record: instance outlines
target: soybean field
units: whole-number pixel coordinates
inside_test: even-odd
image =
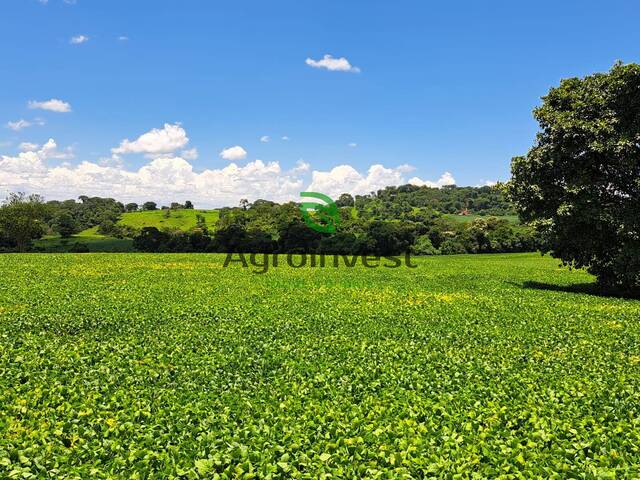
[[[291,268],[284,262],[260,275],[235,263],[224,269],[224,254],[91,254],[4,254],[0,262],[0,478],[330,479],[637,478],[640,474],[640,300],[596,296],[589,274],[560,267],[555,260],[535,254],[452,256],[415,259],[418,268],[312,267]]]

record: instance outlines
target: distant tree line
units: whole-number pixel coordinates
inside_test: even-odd
[[[318,253],[395,255],[409,251],[417,255],[530,251],[536,249],[536,240],[531,229],[492,216],[513,214],[513,208],[498,187],[447,187],[439,189],[406,185],[398,187],[389,187],[367,195],[341,195],[336,201],[341,219],[339,232],[332,234],[321,234],[311,229],[304,223],[298,204],[292,202],[281,204],[266,200],[256,200],[253,204],[243,198],[238,206],[219,209],[219,219],[214,229],[207,225],[202,215],[196,215],[197,225],[189,231],[151,227],[139,229],[117,223],[124,212],[166,210],[168,215],[171,210],[195,207],[190,201],[159,208],[154,202],[124,204],[113,199],[83,196],[76,200],[46,202],[39,196],[12,195],[0,209],[0,249],[28,251],[32,240],[54,233],[67,237],[95,226],[98,233],[120,238],[133,238],[136,250],[148,252],[229,252],[260,253]],[[482,215],[469,222],[462,222],[445,217],[448,213]]]
[[[241,201],[239,207],[221,209],[215,231],[211,231],[203,224],[188,232],[147,227],[134,237],[135,249],[148,252],[301,253],[396,255],[409,251],[417,255],[535,251],[538,244],[531,228],[521,225],[513,225],[506,220],[491,215],[513,215],[513,209],[499,188],[483,187],[449,187],[442,189],[406,185],[399,187],[391,187],[363,196],[341,195],[336,201],[340,215],[340,230],[334,234],[321,234],[309,228],[304,222],[297,203],[278,204],[267,200]],[[485,215],[467,223],[445,217],[444,213]]]
[[[516,214],[513,204],[506,198],[500,187],[459,187],[454,185],[437,188],[421,187],[407,184],[402,186],[390,187],[365,195],[358,195],[354,197],[345,193],[336,200],[338,207],[355,206],[364,217],[373,217],[384,220],[394,220],[413,213],[417,209],[424,209],[445,214],[476,214],[486,216],[503,216]]]
[[[467,223],[441,218],[431,222],[415,222],[376,220],[352,222],[346,230],[331,234],[321,234],[311,229],[299,218],[294,217],[289,221],[281,223],[274,234],[269,231],[257,229],[253,224],[230,223],[211,232],[206,229],[196,229],[187,232],[175,230],[160,230],[155,227],[145,227],[134,238],[134,246],[137,250],[147,252],[289,253],[317,253],[355,255],[399,255],[408,251],[416,255],[427,255],[473,253],[497,253],[534,251],[537,247],[537,240],[529,227],[512,225],[506,220],[493,217],[479,218]]]

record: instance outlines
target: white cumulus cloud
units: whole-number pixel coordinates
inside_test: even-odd
[[[327,54],[323,58],[319,60],[315,60],[311,58],[307,58],[305,62],[308,65],[314,68],[321,68],[331,71],[339,71],[357,73],[361,72],[359,68],[351,65],[350,63],[345,57],[335,58],[331,55]]]
[[[109,162],[101,164],[86,161],[74,166],[67,163],[57,166],[48,166],[46,160],[49,156],[49,152],[41,150],[34,152],[22,152],[16,157],[0,156],[0,184],[14,191],[37,192],[50,199],[74,198],[85,193],[93,195],[113,197],[123,201],[137,201],[152,200],[165,203],[177,200],[191,200],[202,208],[236,205],[241,198],[257,199],[264,198],[282,201],[295,200],[304,188],[304,180],[295,171],[283,171],[277,161],[267,163],[257,160],[247,163],[244,167],[232,162],[220,169],[207,169],[197,173],[188,161],[180,157],[168,156],[156,158],[137,170],[128,170],[120,164]]]
[[[35,143],[25,142],[23,142],[19,144],[19,149],[22,151],[34,151],[38,149],[39,145]]]
[[[388,168],[379,164],[371,165],[366,173],[361,173],[349,165],[340,165],[328,171],[313,171],[311,183],[308,187],[310,191],[319,191],[335,198],[342,193],[349,193],[353,195],[371,193],[388,186],[393,186],[407,184],[422,185],[437,188],[447,185],[456,184],[450,173],[445,172],[438,181],[422,180],[418,177],[414,177],[408,181],[405,180],[405,174],[413,170],[408,164],[393,168]]]
[[[70,44],[77,45],[84,43],[88,41],[89,41],[89,37],[85,35],[76,35],[78,36],[73,36],[70,40]]]
[[[237,161],[245,159],[247,157],[247,153],[245,149],[240,146],[233,146],[235,147],[230,147],[222,150],[219,155],[223,159],[231,161]]]
[[[170,153],[175,151],[185,146],[189,140],[184,129],[178,124],[165,124],[162,129],[155,128],[150,131],[143,134],[133,141],[126,139],[121,142],[119,146],[111,150],[113,154],[117,155],[131,153],[140,153],[153,156]]]
[[[163,129],[151,130],[133,141],[126,140],[113,150],[111,158],[103,158],[96,162],[84,161],[70,163],[75,153],[70,147],[61,150],[52,138],[42,145],[26,142],[19,144],[20,151],[17,155],[0,155],[0,185],[7,190],[41,194],[50,199],[66,199],[85,194],[116,198],[122,201],[142,202],[148,200],[165,203],[173,201],[191,200],[202,208],[236,205],[242,197],[252,201],[259,198],[282,202],[300,200],[299,193],[303,191],[318,191],[337,199],[341,193],[366,194],[389,186],[407,184],[405,176],[414,169],[406,164],[389,168],[379,164],[372,165],[365,171],[360,171],[350,165],[340,165],[328,170],[312,169],[310,163],[300,160],[290,169],[283,169],[279,162],[266,162],[254,160],[242,165],[237,162],[246,158],[247,153],[240,145],[224,150],[229,161],[224,167],[196,170],[189,160],[197,158],[196,148],[186,150],[182,148],[188,141],[186,133],[179,125],[166,124]],[[139,169],[127,167],[118,154],[131,152],[153,154]],[[446,171],[438,180],[430,181],[414,177],[408,183],[438,187],[455,183],[452,175]]]
[[[270,136],[266,135],[260,137],[260,141],[264,143],[268,143],[270,140]]]
[[[71,111],[71,105],[68,103],[58,99],[51,99],[46,101],[29,101],[27,106],[31,109],[39,109],[61,113],[66,113]]]
[[[44,145],[40,146],[33,144],[21,144],[21,149],[26,150],[21,152],[16,156],[0,155],[0,184],[3,184],[14,187],[15,191],[23,187],[30,189],[30,179],[35,178],[40,175],[46,175],[49,170],[44,161],[51,159],[59,159],[64,160],[72,158],[73,154],[72,150],[68,148],[61,152],[57,148],[57,144],[53,139],[49,139]]]
[[[180,157],[181,157],[187,160],[195,160],[198,158],[199,154],[197,148],[190,148],[192,149],[184,150],[180,153]]]
[[[340,165],[328,171],[313,171],[312,176],[312,181],[309,187],[310,191],[316,191],[321,192],[333,197],[336,197],[342,193],[359,194],[366,194],[372,192],[390,185],[398,185],[404,183],[403,174],[407,169],[403,166],[396,168],[385,168],[383,165],[377,164],[371,166],[366,174],[362,174],[350,165]]]
[[[417,177],[409,179],[408,183],[413,185],[420,186],[426,186],[434,188],[440,188],[444,186],[453,185],[457,184],[455,180],[451,173],[446,172],[436,181],[423,180]]]

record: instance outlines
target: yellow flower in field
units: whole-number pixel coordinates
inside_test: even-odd
[[[22,304],[18,304],[18,305],[9,306],[5,306],[5,307],[0,306],[0,315],[4,314],[20,312],[25,310],[26,309],[26,305]]]
[[[449,303],[453,301],[454,300],[454,296],[453,295],[445,294],[437,294],[436,297],[438,300],[443,301]]]
[[[471,297],[467,293],[456,292],[455,293],[443,294],[435,294],[435,298],[441,301],[449,303],[456,301],[465,300],[469,299]]]

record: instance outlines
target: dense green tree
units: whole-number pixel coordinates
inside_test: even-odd
[[[40,238],[45,232],[45,225],[44,221],[47,215],[47,207],[39,195],[31,195],[27,196],[22,193],[11,193],[0,209],[0,235],[3,239],[3,243],[15,247],[18,251],[23,252],[27,250],[32,240]]]
[[[213,249],[218,252],[229,253],[243,253],[242,248],[246,241],[247,233],[244,227],[238,224],[230,224],[230,225],[217,229],[214,236]]]
[[[361,253],[360,251],[361,245],[357,237],[352,233],[338,232],[332,235],[323,236],[320,241],[319,250],[320,253],[331,254],[338,254],[342,255],[357,254]]]
[[[71,214],[67,211],[62,210],[56,215],[53,220],[53,226],[55,231],[63,238],[67,238],[76,233],[77,226]]]
[[[372,248],[371,253],[382,256],[389,255],[396,255],[408,252],[410,247],[413,243],[415,233],[413,224],[390,221],[382,221],[376,220],[369,223],[366,230],[366,236],[369,237]]]
[[[346,193],[342,193],[339,197],[335,202],[338,207],[352,207],[355,205],[355,201],[351,194]]]
[[[439,252],[433,245],[429,236],[427,235],[422,235],[416,239],[415,243],[411,247],[411,253],[415,255],[437,255]]]
[[[244,244],[242,248],[243,252],[248,253],[271,253],[277,251],[277,243],[269,233],[258,230],[247,232]]]
[[[137,203],[129,203],[125,205],[125,211],[128,212],[133,212],[137,211],[139,207]]]
[[[151,201],[148,201],[143,204],[142,210],[146,211],[150,211],[157,210],[157,205],[156,203]]]
[[[322,235],[309,227],[302,221],[298,219],[294,219],[280,229],[278,243],[280,252],[285,253],[313,253],[318,251]]]
[[[184,205],[184,208],[187,209],[194,209],[194,206],[192,202],[188,200],[187,200]]]
[[[134,238],[133,243],[135,249],[144,252],[156,252],[161,251],[162,245],[167,244],[170,238],[168,234],[160,231],[154,227],[144,227],[136,237]]]
[[[116,223],[121,215],[125,210],[124,205],[114,199],[108,198],[80,196],[81,203],[74,200],[56,201],[51,201],[47,202],[47,216],[46,220],[50,227],[55,230],[54,220],[56,215],[63,211],[69,214],[72,218],[77,232],[99,225],[107,220]]]
[[[440,248],[440,253],[444,255],[448,255],[469,253],[462,239],[453,237],[455,238],[447,238],[442,244]]]
[[[569,265],[586,268],[595,275],[603,286],[634,290],[640,288],[640,65],[616,64],[610,72],[563,80],[559,87],[552,88],[534,114],[541,128],[535,144],[525,156],[513,158],[509,191],[523,220],[534,224],[542,236],[542,248]]]

